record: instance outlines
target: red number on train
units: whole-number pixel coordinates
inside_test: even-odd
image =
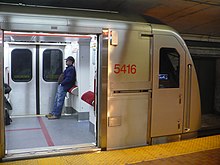
[[[132,64],[134,65],[131,65],[131,73],[134,74],[136,73],[136,65]]]
[[[125,65],[126,64],[121,65],[119,64],[115,64],[114,69],[114,73],[117,74],[122,73],[127,74],[125,73],[130,74],[135,74],[136,72],[136,65],[135,64],[129,65],[131,64]]]
[[[120,64],[115,64],[114,71],[114,73],[119,74],[120,72]]]
[[[123,71],[125,75],[126,71],[126,65],[122,65],[121,70],[122,73]]]

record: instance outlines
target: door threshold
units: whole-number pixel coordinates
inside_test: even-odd
[[[44,147],[27,149],[23,149],[9,150],[6,151],[6,153],[5,157],[1,160],[6,161],[23,160],[35,158],[49,157],[56,156],[71,155],[80,154],[84,153],[97,152],[101,150],[100,148],[97,148],[95,143],[88,143],[84,144],[72,145],[62,146]]]

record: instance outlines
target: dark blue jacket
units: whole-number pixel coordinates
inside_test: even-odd
[[[62,82],[61,83],[61,84],[64,88],[65,91],[68,91],[74,84],[75,86],[76,76],[76,71],[74,66],[72,65],[68,66],[67,66],[64,72],[64,78]]]

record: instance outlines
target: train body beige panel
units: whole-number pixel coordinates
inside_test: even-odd
[[[150,89],[150,59],[151,61],[150,54],[150,37],[148,36],[142,37],[141,35],[145,34],[148,35],[148,33],[144,28],[143,31],[133,30],[117,30],[118,36],[118,45],[116,46],[110,44],[109,57],[109,84],[111,90],[133,90],[146,89]]]
[[[150,51],[150,46],[149,27],[146,27],[141,30],[133,30],[111,29],[110,34],[111,36],[113,30],[117,36],[113,36],[110,37],[110,41],[108,73],[109,80],[108,85],[108,111],[107,115],[108,120],[107,135],[107,149],[124,148],[125,146],[129,146],[146,145],[147,143],[146,139],[147,135],[147,124],[148,126],[147,116],[149,109],[149,98],[150,94],[146,90],[151,88],[150,73],[151,62]],[[113,44],[112,41],[116,37],[117,37],[117,42]]]
[[[184,103],[184,81],[185,75],[184,76],[185,65],[185,51],[177,41],[175,37],[164,34],[155,34],[154,36],[154,40],[153,69],[153,79],[152,98],[152,102],[151,135],[152,137],[163,136],[176,134],[180,134],[182,132]],[[163,85],[160,81],[160,68],[165,61],[163,61],[161,52],[162,52],[162,49],[172,49],[177,51],[178,55],[177,59],[179,63],[176,67],[177,71],[179,72],[177,78],[179,79],[177,86],[170,85],[170,86]],[[170,73],[166,73],[168,77],[167,78],[166,83],[170,83],[171,79]],[[164,73],[166,72],[161,72]]]

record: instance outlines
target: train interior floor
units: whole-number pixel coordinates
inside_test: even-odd
[[[19,150],[25,150],[37,148],[42,148],[49,147],[47,148],[58,146],[64,146],[82,144],[90,144],[90,143],[94,145],[95,141],[95,134],[89,131],[89,121],[77,121],[77,115],[68,115],[60,117],[62,118],[54,120],[48,120],[45,116],[25,117],[12,117],[12,123],[5,127],[6,137],[6,150],[8,154],[13,153],[17,150],[19,153]]]

